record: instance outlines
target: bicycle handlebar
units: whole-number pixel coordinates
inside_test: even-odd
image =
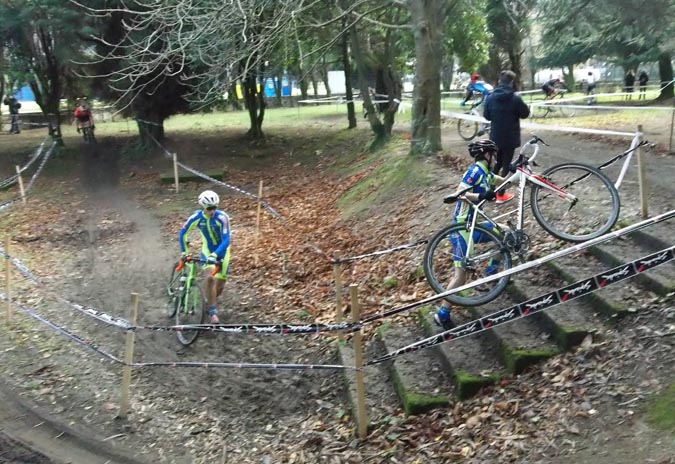
[[[195,262],[203,264],[206,264],[208,261],[196,256],[188,255],[181,258],[178,265],[175,269],[176,272],[178,272],[183,269],[183,268],[186,263]],[[217,274],[221,270],[222,266],[222,260],[220,259],[215,262],[216,268],[211,275],[213,276]]]

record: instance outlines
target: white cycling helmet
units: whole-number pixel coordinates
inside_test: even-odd
[[[217,207],[220,200],[218,194],[210,190],[206,190],[199,195],[198,202],[203,208],[212,207]]]

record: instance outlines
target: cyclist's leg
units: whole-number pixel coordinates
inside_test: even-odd
[[[209,318],[217,317],[217,300],[216,279],[212,274],[215,269],[215,265],[202,265],[203,288],[205,296],[207,300],[207,307]],[[204,244],[201,255],[202,260],[205,260],[210,253],[205,243]]]
[[[229,272],[230,248],[228,247],[227,251],[222,261],[220,271],[214,276],[216,280],[216,298],[222,294]]]

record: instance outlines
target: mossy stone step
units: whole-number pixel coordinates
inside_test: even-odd
[[[482,343],[483,333],[475,336],[460,339],[434,346],[434,352],[444,367],[455,387],[455,395],[460,399],[466,399],[478,393],[483,387],[492,385],[505,375],[498,363],[497,353],[490,345]],[[417,312],[419,322],[426,336],[434,336],[442,331],[433,321],[433,315],[437,308],[423,307]]]
[[[593,292],[578,299],[596,311],[612,318],[621,318],[636,311],[640,300],[655,297],[652,293],[639,287],[629,279],[619,283]],[[547,266],[569,283],[577,282],[585,278],[594,276],[612,268],[603,263],[588,251],[584,251],[549,262]]]
[[[208,182],[208,180],[201,177],[195,174],[181,170],[179,170],[179,174],[178,176],[179,182]],[[161,173],[160,176],[161,183],[166,183],[171,184],[175,182],[174,174],[172,170],[171,172]],[[203,173],[216,180],[223,181],[223,172],[218,172],[208,171]]]
[[[431,350],[422,350],[401,356],[387,363],[390,369],[391,377],[401,405],[407,414],[412,415],[423,413],[432,409],[445,407],[450,404],[449,398],[451,394],[452,386],[442,374],[443,370],[439,360],[435,358]],[[390,352],[424,338],[419,328],[384,325],[378,329],[378,337],[386,352]]]
[[[504,366],[511,372],[515,374],[521,373],[528,367],[559,354],[559,349],[550,339],[549,334],[544,331],[531,319],[516,319],[508,324],[497,326],[485,332],[487,338],[495,347]],[[508,292],[504,292],[496,299],[483,306],[466,308],[475,319],[483,316],[514,305],[516,301],[509,297]]]
[[[641,242],[629,239],[619,238],[610,242],[590,248],[591,253],[597,257],[601,262],[610,267],[615,267],[662,249],[655,250]],[[654,270],[640,274],[636,277],[636,281],[644,287],[660,295],[664,296],[671,292],[675,291],[675,267],[672,262],[658,267]]]
[[[579,300],[571,300],[561,305],[530,315],[531,319],[537,323],[552,336],[559,348],[563,350],[568,350],[580,344],[589,333],[596,333],[601,323]],[[567,282],[546,268],[542,267],[528,273],[525,279],[521,280],[512,279],[511,283],[506,289],[514,299],[523,302],[536,298],[558,288],[566,286]]]

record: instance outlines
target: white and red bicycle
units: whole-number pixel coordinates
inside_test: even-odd
[[[565,163],[554,166],[537,175],[531,171],[541,143],[546,145],[542,139],[534,135],[520,150],[517,160],[511,167],[513,172],[498,189],[513,184],[518,184],[518,208],[492,219],[482,210],[485,200],[475,205],[464,196],[471,188],[446,197],[444,203],[464,201],[473,209],[472,219],[465,223],[449,225],[441,230],[430,239],[425,252],[423,265],[427,281],[437,293],[445,292],[454,275],[455,266],[460,265],[467,271],[466,283],[503,271],[511,267],[511,254],[515,253],[522,261],[530,247],[530,239],[524,230],[525,191],[527,186],[531,187],[529,203],[535,218],[542,228],[555,237],[570,242],[582,242],[604,235],[616,224],[620,209],[620,199],[617,190],[609,178],[596,168],[580,163]],[[496,298],[505,289],[510,277],[505,277],[447,297],[449,301],[462,306],[482,305]],[[517,211],[517,223],[504,226],[497,221]],[[465,247],[455,246],[460,238],[466,243]]]

